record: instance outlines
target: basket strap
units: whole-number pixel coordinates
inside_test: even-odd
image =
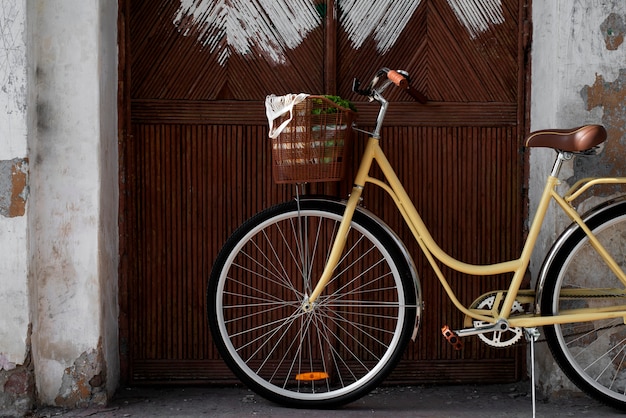
[[[269,137],[273,139],[279,135],[293,118],[293,107],[297,104],[302,102],[310,95],[303,93],[298,94],[290,94],[282,96],[268,95],[265,100],[266,114],[269,124]],[[274,121],[289,111],[289,117],[277,127],[274,127]]]

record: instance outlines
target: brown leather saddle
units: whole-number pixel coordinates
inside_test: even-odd
[[[568,152],[583,152],[594,148],[606,140],[607,136],[606,129],[600,125],[587,125],[572,129],[550,129],[537,131],[532,133],[526,138],[525,147],[546,147]]]

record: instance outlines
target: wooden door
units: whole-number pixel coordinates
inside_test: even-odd
[[[215,256],[230,233],[254,212],[292,196],[292,188],[273,184],[263,102],[266,95],[296,92],[337,93],[356,102],[360,124],[366,128],[374,122],[375,108],[351,94],[352,77],[367,79],[381,66],[409,70],[415,86],[432,100],[423,107],[396,92],[389,92],[390,106],[382,143],[439,244],[452,255],[466,262],[491,263],[519,256],[524,220],[524,159],[520,140],[525,128],[525,100],[527,1],[402,0],[373,2],[362,0],[291,0],[286,9],[255,1],[120,0],[122,154],[120,325],[123,378],[129,383],[232,382],[233,378],[217,355],[206,324],[205,287]],[[440,337],[440,326],[462,327],[463,317],[451,306],[390,202],[383,192],[370,188],[363,203],[396,229],[409,247],[419,267],[426,304],[419,340],[411,345],[391,380],[414,383],[439,382],[514,381],[524,374],[524,347],[495,351],[468,337],[464,351],[456,352]],[[460,297],[467,304],[486,290],[507,286],[508,275],[481,279],[444,270]],[[344,196],[350,184],[350,172],[345,183],[317,185],[314,191]],[[359,154],[363,145],[357,139],[354,152]]]

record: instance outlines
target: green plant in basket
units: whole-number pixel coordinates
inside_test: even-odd
[[[331,101],[340,107],[345,109],[349,109],[356,112],[356,108],[352,102],[339,96],[331,95],[324,95],[325,98]],[[322,114],[337,113],[339,110],[335,107],[329,106],[327,107],[316,107],[312,110],[312,114],[317,115]],[[322,105],[323,101],[320,99],[314,99],[313,102],[316,105]]]
[[[319,154],[319,158],[318,162],[327,164],[340,162],[343,154],[344,140],[344,136],[349,127],[345,120],[333,116],[328,118],[323,117],[317,121],[323,123],[320,125],[314,125],[311,127],[312,131],[312,146],[318,150]],[[352,102],[335,95],[323,95],[324,99],[320,98],[312,98],[313,108],[311,111],[311,115],[327,115],[336,114],[343,110],[348,109],[352,111],[357,111]],[[329,104],[326,100],[335,104],[336,106]]]

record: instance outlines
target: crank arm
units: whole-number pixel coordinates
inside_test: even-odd
[[[461,337],[483,334],[491,332],[503,332],[509,329],[508,321],[504,319],[499,319],[496,323],[483,326],[470,328],[454,331],[450,329],[447,325],[442,328],[442,333],[444,337],[456,350],[461,350],[463,346],[461,339]]]
[[[465,337],[467,336],[483,334],[491,332],[503,332],[509,329],[508,321],[501,319],[494,324],[491,324],[478,327],[467,328],[459,330],[454,331],[458,337]]]

